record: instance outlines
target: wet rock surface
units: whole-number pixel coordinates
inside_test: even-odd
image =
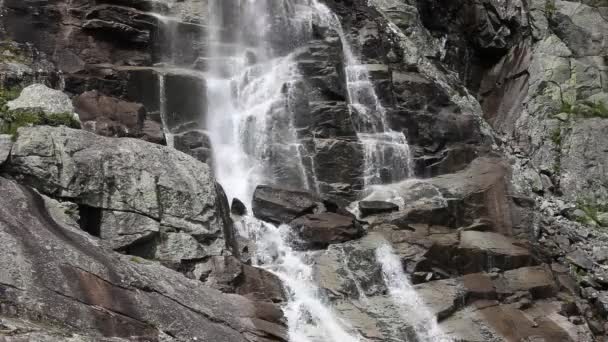
[[[358,205],[362,217],[371,215],[384,213],[396,211],[399,209],[399,206],[389,202],[375,201],[361,201]]]
[[[295,231],[306,247],[310,249],[319,248],[323,248],[330,244],[345,242],[351,240],[356,239],[362,236],[364,232],[360,225],[353,217],[340,215],[335,213],[325,212],[326,213],[312,214],[305,215],[290,222],[289,224]]]
[[[323,0],[339,18],[386,111],[388,129],[405,134],[411,147],[415,179],[364,192],[365,152],[351,115],[341,40],[331,27],[315,26],[312,40],[300,48],[293,59],[302,77],[281,89],[293,97],[275,105],[275,111],[288,108],[294,120],[272,128],[293,125],[294,144],[269,146],[264,157],[272,161],[275,184],[298,189],[313,184],[317,193],[262,185],[255,190],[252,207],[254,216],[275,224],[289,224],[307,248],[323,248],[313,253],[315,278],[337,314],[369,341],[405,341],[415,334],[402,317],[421,317],[420,312],[393,301],[376,250],[390,242],[421,299],[447,336],[466,341],[601,341],[608,332],[608,256],[606,168],[606,26],[604,1],[486,1],[480,2]],[[230,215],[243,216],[247,206],[226,197],[210,175],[212,147],[205,119],[207,114],[206,49],[204,42],[206,6],[193,1],[180,1],[169,7],[156,1],[64,1],[4,0],[2,10],[0,80],[3,89],[23,88],[37,82],[37,91],[13,103],[24,107],[78,112],[88,133],[64,128],[22,128],[16,137],[0,136],[0,167],[1,177],[0,234],[4,248],[0,249],[0,340],[157,341],[287,341],[281,310],[271,302],[285,302],[287,294],[276,275],[250,265],[250,241],[235,236]],[[359,205],[364,222],[359,222],[343,208],[367,196]],[[98,135],[137,137],[160,145],[173,140],[175,150],[132,139],[106,139]],[[150,11],[177,19],[169,26]],[[293,166],[293,155],[302,159],[302,168]],[[170,30],[188,39],[172,40]],[[277,40],[275,49],[291,45]],[[167,68],[168,60],[181,68]]]
[[[258,186],[254,193],[252,208],[254,215],[260,219],[278,224],[290,222],[299,217],[313,212],[319,205],[319,200],[314,194],[305,191],[291,190],[268,186]]]

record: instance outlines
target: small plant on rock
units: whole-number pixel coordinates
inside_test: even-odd
[[[608,222],[604,222],[600,217],[602,214],[608,212],[608,203],[601,203],[595,199],[589,198],[580,198],[577,202],[577,209],[581,210],[584,214],[577,218],[577,221],[580,223],[594,226],[599,227],[604,227],[608,225]]]
[[[19,109],[0,113],[0,134],[8,134],[16,137],[17,132],[20,127],[36,126],[41,125],[58,126],[62,126],[62,125],[73,128],[80,128],[80,122],[74,118],[73,114],[69,113],[47,114],[40,109],[33,108],[31,109]]]

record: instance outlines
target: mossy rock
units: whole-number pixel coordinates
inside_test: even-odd
[[[26,109],[19,109],[0,112],[0,134],[8,134],[16,137],[17,132],[20,127],[36,126],[40,125],[57,126],[66,126],[72,128],[80,128],[80,122],[76,119],[72,113],[45,114],[41,108],[30,108]]]

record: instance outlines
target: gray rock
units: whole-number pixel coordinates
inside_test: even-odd
[[[561,161],[561,168],[560,187],[568,198],[574,201],[583,194],[586,198],[608,199],[608,189],[605,185],[608,180],[606,172],[604,172],[608,167],[608,159],[604,148],[608,143],[608,120],[597,118],[578,120],[572,125],[571,132],[564,140],[563,145],[564,151]]]
[[[99,230],[100,238],[104,240],[108,240],[112,248],[116,250],[124,250],[137,244],[148,241],[157,237],[160,231],[160,223],[152,218],[135,213],[103,210]]]
[[[588,270],[592,270],[593,268],[594,263],[593,262],[585,252],[580,249],[576,249],[576,250],[566,256],[566,260],[571,263],[583,269]]]
[[[47,194],[73,200],[77,203],[97,208],[132,212],[151,217],[167,227],[171,227],[202,238],[220,237],[224,224],[215,208],[217,197],[215,185],[208,167],[193,158],[169,148],[130,138],[120,139],[100,137],[92,133],[62,127],[58,128],[40,126],[21,129],[12,151],[10,171]]]
[[[165,268],[156,263],[118,254],[100,247],[96,241],[69,222],[60,209],[33,190],[6,179],[0,179],[0,232],[4,248],[0,249],[0,265],[4,271],[0,274],[0,289],[6,304],[0,316],[4,323],[4,316],[13,312],[20,312],[20,318],[54,323],[44,331],[55,329],[69,333],[90,336],[90,340],[100,341],[105,337],[128,340],[169,341],[190,341],[195,340],[236,342],[277,340],[286,342],[286,332],[281,321],[282,314],[279,308],[267,303],[254,302],[237,295],[227,295],[204,286],[201,282],[187,279],[181,274]]]
[[[594,247],[593,248],[593,255],[596,260],[601,263],[608,261],[608,247],[596,246]]]
[[[208,256],[208,254],[193,236],[188,234],[167,232],[161,235],[160,240],[156,248],[154,255],[154,259],[162,261],[179,263],[185,261],[193,261],[200,260]]]
[[[15,100],[8,102],[8,108],[12,110],[18,109],[41,108],[47,114],[74,113],[74,108],[68,95],[61,91],[52,89],[42,84],[32,84],[22,90],[21,95]]]
[[[12,136],[8,135],[0,135],[0,165],[4,164],[7,160],[10,154],[13,143],[13,139]]]

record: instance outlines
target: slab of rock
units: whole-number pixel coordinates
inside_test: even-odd
[[[557,292],[558,288],[553,278],[552,273],[543,266],[537,266],[535,267],[524,267],[504,272],[495,282],[496,287],[498,292],[504,294],[509,294],[516,293],[520,291],[529,291],[533,298],[538,299],[553,297]]]
[[[74,108],[70,99],[69,96],[61,91],[52,89],[42,84],[33,84],[23,89],[19,97],[13,101],[9,101],[7,105],[10,110],[34,108],[40,108],[47,114],[74,113]]]
[[[395,204],[390,202],[378,201],[361,201],[358,205],[362,217],[378,214],[394,212],[399,210],[399,206]]]
[[[115,211],[110,211],[106,210],[101,212],[101,218],[99,230],[100,238],[108,241],[114,250],[124,250],[136,244],[153,239],[160,233],[160,223],[146,216],[134,213]]]
[[[156,247],[153,258],[162,262],[177,263],[188,261],[193,261],[200,260],[209,255],[208,254],[193,236],[185,233],[178,233],[168,232],[161,235],[159,244]]]
[[[224,225],[220,215],[216,209],[219,197],[209,167],[193,158],[173,149],[130,138],[119,139],[102,137],[89,132],[61,127],[57,128],[41,126],[29,128],[22,128],[13,148],[9,172],[19,176],[26,183],[49,195],[65,198],[82,205],[111,210],[128,211],[151,217],[167,227],[172,227],[201,238],[211,238],[220,236]]]
[[[76,97],[72,101],[76,112],[79,116],[84,128],[100,135],[107,136],[136,136],[140,135],[146,115],[146,111],[143,105],[138,103],[128,102],[114,97],[106,96],[95,90],[88,91]]]
[[[208,286],[218,289],[225,293],[236,293],[257,300],[275,302],[281,302],[286,299],[282,284],[279,278],[266,270],[248,265],[231,256],[219,256],[210,258],[207,262],[197,265],[194,271],[194,275]]]
[[[364,231],[358,222],[352,217],[340,215],[335,213],[326,212],[317,214],[309,214],[301,217],[291,222],[290,224],[299,237],[303,242],[303,244],[311,248],[324,248],[331,244],[340,243],[356,239],[364,235]]]
[[[269,186],[262,185],[257,187],[254,193],[252,207],[254,216],[262,220],[278,224],[287,223],[303,215],[313,213],[314,209],[318,207],[319,201],[312,193],[304,191],[292,190]]]
[[[471,274],[463,275],[463,281],[464,287],[467,292],[467,300],[491,300],[496,299],[497,295],[495,286],[490,276],[486,274],[482,273],[475,273]]]
[[[579,249],[578,249],[566,255],[566,260],[572,264],[573,264],[580,268],[587,270],[592,270],[593,268],[594,263],[593,262],[585,252]]]
[[[67,221],[62,209],[55,206],[55,202],[44,197],[27,187],[0,177],[0,234],[4,246],[0,250],[0,291],[9,311],[1,311],[0,318],[10,312],[24,313],[23,319],[44,317],[45,322],[52,321],[53,326],[70,334],[92,335],[91,341],[107,337],[149,341],[194,340],[238,342],[287,341],[286,330],[281,320],[282,314],[280,308],[268,303],[255,302],[238,295],[227,295],[205,286],[199,280],[192,280],[157,263],[122,255],[100,247],[95,239],[79,230],[75,222]]]
[[[473,231],[464,231],[461,233],[457,262],[458,266],[463,273],[474,273],[496,267],[500,269],[507,270],[532,265],[534,262],[530,251],[517,245],[515,240],[498,233]]]
[[[7,160],[10,154],[13,143],[12,138],[12,136],[8,135],[0,135],[0,165],[4,164]]]

